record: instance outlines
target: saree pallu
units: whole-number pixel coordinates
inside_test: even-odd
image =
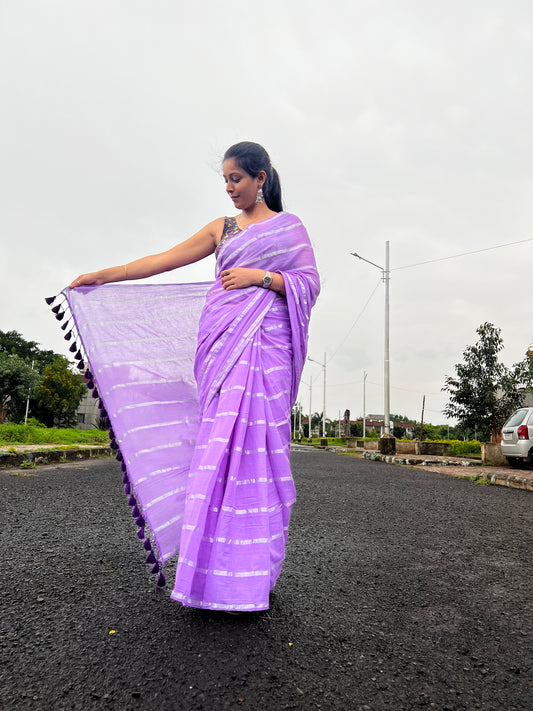
[[[249,226],[221,246],[218,257],[214,284],[150,285],[109,285],[64,291],[74,323],[76,357],[93,389],[112,425],[110,434],[124,473],[124,485],[152,571],[159,574],[159,584],[164,584],[163,565],[179,551],[175,584],[171,597],[185,605],[208,609],[255,610],[268,609],[269,594],[280,574],[295,491],[289,464],[290,416],[306,354],[309,317],[320,288],[314,257],[307,233],[298,218],[285,212],[266,220]],[[225,291],[219,282],[220,271],[234,267],[259,268],[282,274],[287,297],[259,287]]]

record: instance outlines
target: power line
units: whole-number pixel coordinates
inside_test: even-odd
[[[378,288],[382,280],[381,276],[377,283],[364,305],[361,311],[341,342],[337,347],[333,353],[327,360],[327,365],[331,362],[337,353],[344,344],[356,325],[359,320],[362,316]]]
[[[531,241],[533,241],[532,237],[527,239],[521,240],[476,250],[441,258],[429,260],[408,265],[405,265],[391,269],[391,271],[397,271],[403,269],[424,265],[441,261],[444,261],[470,255],[502,248]]]

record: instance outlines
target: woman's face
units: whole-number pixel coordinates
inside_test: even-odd
[[[253,178],[245,171],[239,167],[237,163],[232,157],[223,162],[223,175],[226,186],[226,190],[233,202],[236,208],[243,210],[250,209],[255,204],[258,190],[264,181],[264,173],[262,170],[258,177]]]

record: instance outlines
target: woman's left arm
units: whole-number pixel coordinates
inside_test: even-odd
[[[263,280],[268,271],[261,269],[253,269],[236,267],[228,269],[222,271],[220,276],[222,287],[227,290],[240,289],[252,286],[263,286]],[[272,279],[272,283],[268,288],[284,296],[286,295],[285,284],[284,280],[281,274],[274,272],[269,272]]]

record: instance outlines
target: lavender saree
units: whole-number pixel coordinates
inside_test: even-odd
[[[64,327],[75,340],[72,348],[95,396],[99,397],[112,426],[110,435],[122,467],[125,489],[152,571],[159,574],[159,585],[164,584],[163,564],[179,552],[175,584],[171,597],[185,605],[216,610],[267,610],[269,594],[280,574],[295,491],[289,465],[290,416],[306,354],[309,316],[320,289],[315,261],[306,230],[296,216],[281,212],[271,218],[249,226],[223,243],[218,254],[214,284],[145,285],[123,284],[63,291],[72,315]],[[222,270],[238,266],[263,269],[283,275],[287,297],[259,287],[225,291],[218,278]],[[58,319],[66,308],[55,306]]]

